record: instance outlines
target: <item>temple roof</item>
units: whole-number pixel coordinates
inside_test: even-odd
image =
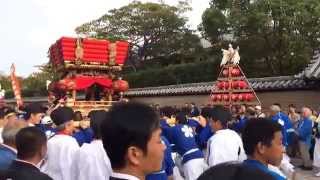
[[[178,95],[182,95],[205,94],[209,94],[215,86],[215,81],[210,82],[194,83],[186,84],[172,85],[155,87],[139,88],[131,89],[124,94],[129,97],[136,96],[145,96]],[[305,79],[292,76],[280,76],[276,77],[254,78],[247,79],[255,91],[263,91],[296,90],[300,90],[313,89],[319,86],[316,81],[309,81]]]
[[[310,62],[307,66],[303,72],[304,72],[305,77],[306,77],[310,79],[320,79],[320,50],[316,50],[314,54],[314,55],[310,61]]]

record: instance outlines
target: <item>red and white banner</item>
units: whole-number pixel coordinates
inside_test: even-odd
[[[10,70],[10,76],[12,84],[12,88],[14,93],[18,108],[19,106],[20,108],[23,104],[23,101],[21,95],[21,89],[19,81],[17,77],[16,76],[15,70],[15,66],[13,63]]]

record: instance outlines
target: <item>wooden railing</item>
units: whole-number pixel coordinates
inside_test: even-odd
[[[112,104],[116,102],[117,101],[75,101],[68,104],[69,107],[73,108],[74,111],[80,111],[84,116],[88,115],[89,112],[95,110],[104,110],[108,111],[108,110],[112,105]]]

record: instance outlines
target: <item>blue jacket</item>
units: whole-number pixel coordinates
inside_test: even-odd
[[[177,125],[173,127],[164,129],[166,136],[170,143],[175,145],[175,148],[177,152],[181,157],[182,155],[182,162],[183,164],[190,160],[195,159],[202,158],[204,157],[202,152],[198,147],[196,143],[195,136],[193,131],[191,127],[187,125],[177,124],[179,125]]]
[[[261,170],[266,173],[274,177],[275,180],[284,180],[287,179],[278,174],[268,169],[269,168],[260,162],[256,160],[254,160],[248,159],[243,162],[243,165],[249,168],[252,168]]]
[[[248,120],[247,117],[243,116],[244,117],[239,117],[238,121],[239,120],[236,124],[235,124],[233,129],[237,132],[240,133],[241,133],[246,124],[247,120]]]
[[[2,144],[0,144],[0,170],[4,170],[8,169],[12,162],[12,161],[16,159],[17,154],[12,150]]]
[[[93,132],[91,128],[87,128],[85,129],[81,129],[81,130],[77,132],[72,135],[77,141],[80,147],[81,146],[82,146],[83,143],[90,143],[93,139]]]
[[[202,149],[206,148],[206,145],[208,140],[213,134],[211,129],[208,123],[207,124],[205,127],[202,127],[199,122],[193,119],[188,119],[188,125],[194,129],[195,133],[195,139],[197,144],[200,149]]]
[[[308,118],[305,118],[301,120],[298,125],[297,131],[300,142],[301,141],[310,146],[311,145],[312,133],[312,120]]]
[[[146,180],[167,180],[169,175],[170,176],[173,175],[173,169],[175,165],[173,160],[171,154],[172,153],[169,141],[163,136],[161,138],[163,142],[166,146],[166,149],[164,153],[164,159],[162,163],[162,167],[160,171],[158,172],[153,173],[146,176]]]
[[[294,132],[293,126],[288,116],[285,114],[281,112],[279,112],[279,113],[271,117],[271,120],[280,124],[282,127],[283,145],[287,147],[290,143],[291,145],[292,138],[291,138]]]

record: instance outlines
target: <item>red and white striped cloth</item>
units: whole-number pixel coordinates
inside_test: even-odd
[[[12,88],[15,96],[16,102],[18,107],[21,107],[23,105],[23,101],[21,95],[21,89],[19,81],[17,77],[16,78],[15,70],[15,66],[13,63],[10,70],[10,73],[11,71],[10,76],[12,84]]]

